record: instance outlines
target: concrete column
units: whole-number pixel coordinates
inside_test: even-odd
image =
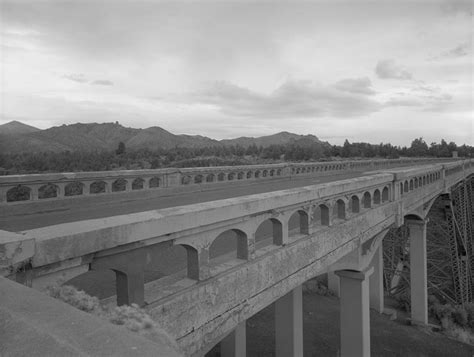
[[[384,307],[384,299],[383,276],[383,247],[381,243],[372,259],[372,265],[374,272],[370,277],[369,283],[370,299],[370,307],[379,313],[383,313]]]
[[[411,314],[412,322],[416,324],[422,324],[424,325],[428,323],[428,305],[427,282],[427,262],[426,239],[426,228],[427,220],[423,221],[407,220],[407,224],[409,229],[410,241],[410,280],[411,302]]]
[[[289,356],[296,357],[303,357],[303,317],[302,284],[284,296],[275,302],[275,329],[276,357],[285,357]]]
[[[147,189],[151,188],[149,186],[149,182],[151,178],[150,177],[148,178],[144,178],[143,187],[143,189]]]
[[[7,187],[0,187],[0,203],[7,202],[7,191],[8,191]]]
[[[64,198],[65,196],[65,189],[66,183],[58,183],[56,184],[58,188],[57,191],[57,198]]]
[[[341,291],[340,306],[340,357],[356,356],[361,357],[370,357],[370,321],[369,298],[369,277],[373,270],[373,268],[362,272],[345,270],[335,272],[340,278],[340,287]]]
[[[239,323],[235,329],[221,341],[220,345],[221,353],[221,357],[246,357],[246,321],[242,321],[244,322]]]
[[[130,305],[134,303],[142,307],[144,303],[144,270],[137,270],[137,271],[126,273],[119,271],[115,271],[116,275],[116,283],[117,305]]]
[[[340,297],[340,281],[339,276],[336,275],[334,271],[330,271],[327,273],[328,283],[328,289],[332,292],[333,292],[335,296]]]
[[[131,192],[132,190],[132,183],[133,179],[126,179],[126,183],[125,192]]]
[[[39,198],[39,190],[40,186],[38,185],[31,185],[30,188],[31,188],[30,195],[30,200],[38,200]]]

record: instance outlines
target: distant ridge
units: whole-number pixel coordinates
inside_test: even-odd
[[[0,151],[6,153],[37,152],[88,151],[115,150],[120,142],[125,143],[126,148],[134,150],[146,148],[150,150],[169,149],[176,147],[183,147],[198,148],[202,147],[239,145],[245,147],[253,145],[265,147],[278,144],[298,143],[299,145],[324,144],[315,135],[300,135],[287,132],[283,132],[272,135],[254,138],[246,137],[218,141],[210,138],[198,135],[175,135],[157,126],[144,129],[127,128],[117,123],[96,123],[63,125],[43,130],[15,121],[0,125]]]
[[[9,135],[25,134],[39,131],[41,130],[37,128],[14,120],[2,125],[0,125],[0,134]]]

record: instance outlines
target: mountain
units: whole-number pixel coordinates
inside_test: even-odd
[[[275,145],[279,144],[283,145],[292,143],[301,145],[306,146],[316,143],[320,144],[322,143],[316,136],[312,135],[300,135],[292,133],[286,132],[281,132],[276,134],[254,138],[250,137],[242,137],[234,139],[223,140],[219,141],[224,145],[239,145],[245,147],[252,145],[267,147],[271,145]]]
[[[39,131],[41,130],[37,128],[26,124],[24,124],[18,121],[11,121],[5,124],[1,125],[0,126],[0,135],[10,135],[25,134]]]
[[[10,153],[31,152],[42,152],[51,151],[55,152],[70,151],[85,151],[106,150],[111,151],[117,149],[119,143],[124,142],[126,149],[134,150],[146,148],[150,150],[155,150],[160,148],[167,149],[178,147],[200,147],[226,145],[239,145],[245,147],[252,145],[267,147],[276,144],[296,143],[304,146],[316,144],[324,144],[314,135],[299,135],[286,132],[256,138],[246,137],[218,141],[204,136],[182,135],[176,135],[156,126],[144,129],[137,129],[124,127],[118,123],[93,123],[85,124],[79,123],[54,127],[44,130],[40,130],[18,122],[12,122],[0,126],[0,152]]]

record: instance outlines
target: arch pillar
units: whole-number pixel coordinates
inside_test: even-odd
[[[340,279],[340,287],[341,291],[340,304],[340,357],[346,357],[353,356],[370,357],[370,322],[369,299],[369,278],[373,271],[371,268],[363,271],[343,270],[335,271]]]
[[[276,357],[284,357],[288,356],[299,357],[303,357],[303,310],[302,289],[302,285],[300,285],[279,299],[275,303],[275,335]]]
[[[409,230],[410,248],[410,281],[411,303],[411,315],[412,323],[426,325],[428,322],[428,304],[427,281],[427,258],[426,241],[427,219],[423,220],[412,220],[410,219],[406,221]]]
[[[117,305],[129,305],[134,303],[140,306],[144,306],[144,266],[146,262],[146,250],[143,248],[139,248],[128,252],[96,258],[91,264],[91,269],[96,270],[103,270],[108,269],[113,270],[116,274],[116,285]]]
[[[30,193],[30,200],[35,201],[39,199],[39,191],[40,185],[31,185],[29,186],[31,190]]]
[[[383,243],[382,241],[373,256],[371,265],[375,271],[371,274],[369,283],[370,295],[370,307],[379,313],[383,313],[384,307],[384,300],[383,277]]]
[[[236,328],[220,342],[221,354],[222,357],[246,357],[246,321],[242,321],[242,322],[238,324]]]

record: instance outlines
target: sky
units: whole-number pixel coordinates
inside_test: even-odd
[[[283,131],[314,135],[333,144],[342,144],[346,138],[351,142],[389,143],[408,146],[414,138],[422,137],[428,144],[443,139],[461,144],[474,145],[473,72],[473,22],[471,1],[427,0],[265,1],[154,1],[110,0],[52,1],[0,0],[0,124],[15,120],[43,129],[64,124],[117,121],[124,126],[138,128],[159,126],[176,134],[203,135],[217,139],[268,135]]]

